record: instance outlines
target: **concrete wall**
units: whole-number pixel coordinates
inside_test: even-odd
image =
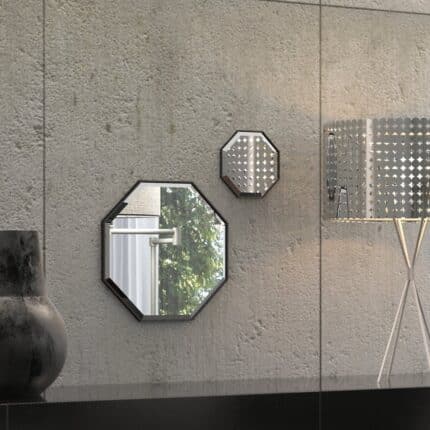
[[[42,109],[43,96],[42,91],[42,9],[40,0],[0,2],[0,140],[1,144],[0,159],[0,217],[2,229],[34,229],[42,232],[43,224],[42,217],[43,195],[43,169],[42,156],[43,152]]]
[[[425,117],[430,116],[430,15],[424,15],[338,8],[323,8],[322,15],[322,111],[323,121],[335,118],[396,117],[400,116]],[[340,224],[326,223],[323,227],[322,253],[323,369],[325,375],[374,374],[378,372],[406,276],[404,263],[393,224]],[[404,324],[399,343],[399,349],[394,366],[394,373],[412,373],[427,370],[416,309],[411,296],[406,310]],[[418,260],[417,283],[421,289],[426,309],[430,310],[429,271],[430,257],[429,240],[425,240],[423,253]],[[415,239],[418,226],[411,225],[406,229],[411,238]]]
[[[37,228],[45,236],[48,292],[66,320],[70,350],[59,384],[78,384],[319,376],[320,279],[322,283],[322,361],[324,375],[376,373],[404,276],[392,226],[323,226],[322,270],[320,274],[319,169],[320,118],[426,114],[428,95],[430,16],[350,8],[358,2],[331,0],[320,10],[319,1],[206,0],[46,0],[46,145],[43,145],[42,28],[42,0],[4,0],[0,2],[0,135],[3,149],[0,153],[2,198],[0,202],[1,228]],[[100,220],[138,179],[194,181],[229,222],[230,280],[194,321],[183,323],[138,323],[100,281]],[[219,149],[236,129],[263,129],[281,151],[281,180],[263,200],[236,199],[219,178]],[[413,317],[402,340],[405,350],[395,371],[417,371],[422,369]],[[360,1],[360,7],[400,10],[407,3],[410,12],[430,12],[426,1]],[[419,280],[428,282],[428,275],[423,271]],[[320,101],[320,65],[323,97]]]
[[[318,375],[319,202],[318,183],[318,30],[319,8],[264,1],[136,0],[112,1],[100,0],[91,2],[49,1],[47,12],[47,127],[47,273],[50,294],[67,321],[70,350],[61,383],[72,384],[142,381],[170,381],[256,377]],[[100,280],[100,220],[138,179],[193,181],[230,223],[230,280],[192,323],[137,323]],[[236,129],[264,129],[281,151],[282,179],[264,200],[238,200],[219,178],[219,150]],[[310,166],[303,176],[303,165]]]

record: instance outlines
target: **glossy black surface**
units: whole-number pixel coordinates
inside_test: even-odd
[[[129,430],[140,429],[228,430],[247,430],[276,428],[314,430],[318,428],[318,396],[314,394],[279,394],[275,395],[241,396],[170,399],[153,399],[110,402],[31,405],[10,406],[9,419],[9,430],[41,429],[45,430],[58,429],[64,430],[87,429],[125,429]]]
[[[0,404],[0,430],[7,430],[8,425],[7,424],[7,406],[1,406]]]
[[[66,339],[64,323],[61,317],[46,295],[44,287],[37,233],[33,231],[0,231],[0,398],[10,400],[37,400],[39,394],[55,380],[61,370],[65,360],[66,350]]]
[[[171,429],[241,429],[245,430],[279,428],[305,430],[328,430],[361,429],[380,430],[391,429],[424,430],[430,428],[430,388],[372,389],[357,391],[335,391],[318,393],[318,387],[313,393],[299,390],[314,389],[318,380],[280,380],[269,379],[263,380],[212,382],[179,384],[135,384],[112,386],[74,387],[53,387],[46,392],[46,401],[8,404],[9,430],[52,429]],[[0,424],[4,423],[5,405],[0,405]],[[298,390],[288,394],[284,390]]]
[[[218,381],[162,383],[122,384],[82,386],[56,386],[48,388],[43,394],[43,398],[23,401],[0,401],[0,404],[18,405],[32,403],[65,403],[132,400],[182,398],[209,397],[278,394],[290,394],[314,392],[318,392],[319,382],[317,378],[288,378],[284,379],[267,379]]]
[[[145,383],[105,385],[55,386],[49,388],[44,392],[42,397],[30,399],[0,400],[0,404],[45,403],[61,403],[111,401],[153,399],[183,398],[196,397],[213,397],[276,394],[318,393],[320,385],[319,377],[313,378],[276,378],[215,381],[194,381],[171,383]],[[385,391],[390,388],[416,389],[423,388],[430,388],[430,374],[412,374],[408,375],[396,375],[391,378],[390,383],[386,382],[379,388],[376,382],[377,375],[367,376],[356,376],[323,378],[321,382],[323,392],[378,391]]]
[[[274,394],[285,394],[318,392],[320,387],[320,381],[318,377],[312,378],[275,378],[213,381],[194,381],[171,383],[145,383],[104,385],[54,386],[49,388],[44,392],[43,397],[18,401],[5,401],[0,400],[0,404],[11,404],[37,402],[57,403],[109,401],[152,399],[198,397],[211,397]],[[322,379],[321,384],[323,392],[337,391],[346,392],[355,390],[366,391],[379,391],[391,388],[430,388],[430,374],[394,375],[389,382],[384,382],[379,388],[376,381],[377,375],[362,376],[332,377]]]
[[[321,429],[376,430],[425,430],[430,428],[430,388],[425,388],[415,389],[375,390],[336,392],[323,393],[320,406],[322,413]]]
[[[47,390],[45,394],[46,401],[50,403],[85,401],[96,401],[142,399],[155,399],[209,397],[253,395],[276,394],[288,394],[318,391],[318,378],[291,378],[289,379],[267,379],[245,380],[217,381],[195,382],[165,383],[130,384],[68,387],[53,387]]]
[[[280,428],[295,430],[427,430],[430,426],[430,388],[420,389],[374,390],[316,393],[270,394],[261,395],[198,397],[87,402],[23,404],[9,406],[9,430],[94,429],[165,429],[246,430]]]
[[[332,376],[328,377],[323,377],[321,380],[321,385],[322,391],[348,391],[371,390],[389,389],[412,388],[430,388],[430,372],[425,373],[405,374],[395,374],[388,378],[383,378],[380,384],[377,383],[378,375],[355,375],[336,377]]]

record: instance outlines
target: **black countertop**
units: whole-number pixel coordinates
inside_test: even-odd
[[[104,385],[56,386],[50,388],[38,399],[32,399],[24,401],[12,400],[0,401],[1,404],[7,404],[11,405],[35,403],[54,403],[87,402],[150,399],[189,398],[200,397],[241,396],[251,395],[319,392],[319,378],[314,378],[260,379],[213,381],[190,381],[170,383],[132,383],[126,384]]]
[[[259,395],[270,394],[313,393],[320,392],[345,391],[414,388],[430,387],[430,373],[419,374],[395,375],[378,386],[376,375],[354,376],[339,376],[323,377],[320,381],[319,377],[307,378],[252,379],[217,381],[191,381],[168,383],[135,383],[111,385],[55,386],[48,389],[41,398],[24,401],[14,400],[0,401],[3,405],[7,404],[11,405],[35,403],[59,403],[108,401],[150,399],[208,397]]]
[[[430,421],[430,373],[419,375],[396,375],[379,387],[376,382],[376,375],[302,378],[163,383],[81,386],[54,386],[47,390],[42,399],[24,402],[12,401],[0,403],[0,430],[59,430],[93,429],[162,430],[166,429],[185,430],[263,430],[283,424],[285,428],[305,430],[369,429],[380,430],[422,430],[427,429]]]

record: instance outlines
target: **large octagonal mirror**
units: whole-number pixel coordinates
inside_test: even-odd
[[[227,266],[227,223],[196,187],[190,183],[156,182],[139,181],[111,211],[103,221],[103,280],[134,315],[138,319],[190,319],[194,317],[226,280]]]

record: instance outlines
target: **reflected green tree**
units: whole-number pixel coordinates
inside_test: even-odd
[[[224,273],[224,238],[225,226],[206,202],[201,198],[197,192],[189,188],[174,187],[161,189],[161,207],[160,228],[168,228],[179,227],[181,235],[181,242],[179,246],[161,245],[159,251],[160,315],[188,315],[193,313],[222,278]]]

